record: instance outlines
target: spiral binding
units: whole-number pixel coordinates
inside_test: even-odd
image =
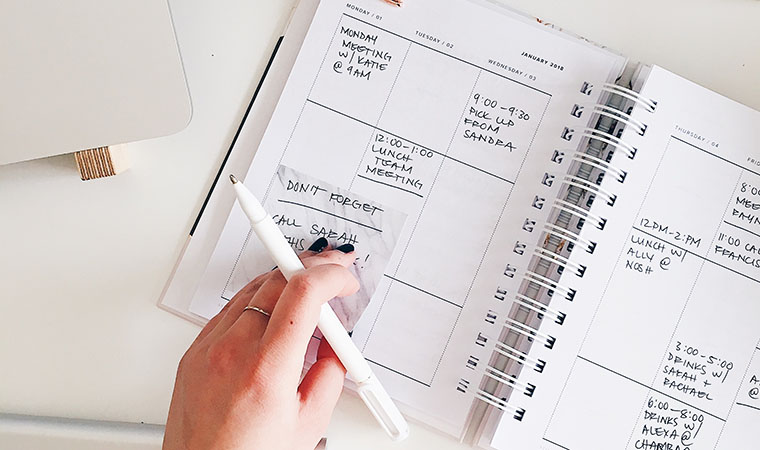
[[[551,320],[555,326],[562,326],[567,316],[560,306],[550,308],[549,304],[560,300],[573,301],[578,291],[558,280],[565,271],[582,278],[588,268],[572,260],[571,253],[576,248],[593,254],[598,244],[581,236],[579,231],[586,223],[604,231],[607,219],[591,212],[591,206],[598,199],[613,207],[618,196],[601,186],[602,177],[611,176],[619,183],[624,183],[628,173],[610,162],[614,153],[620,151],[633,160],[639,149],[620,138],[624,129],[631,128],[643,137],[648,125],[632,116],[633,108],[640,107],[651,113],[656,112],[657,102],[642,96],[633,90],[619,85],[606,83],[600,89],[609,95],[607,103],[590,106],[576,105],[570,113],[577,118],[587,110],[596,118],[595,128],[586,127],[580,130],[585,150],[566,150],[574,164],[574,170],[561,174],[554,174],[552,179],[562,183],[564,197],[558,196],[551,205],[554,219],[541,225],[526,221],[526,226],[541,228],[542,234],[538,244],[532,246],[518,241],[514,250],[518,255],[530,254],[531,261],[527,269],[519,273],[509,266],[504,275],[521,280],[520,290],[510,297],[512,310],[506,319],[500,321],[501,335],[496,338],[479,333],[479,344],[483,347],[488,340],[493,341],[492,358],[480,373],[483,380],[473,396],[491,408],[511,413],[516,420],[522,420],[527,408],[514,405],[510,401],[518,402],[509,394],[521,392],[530,398],[537,388],[534,384],[522,382],[518,377],[523,367],[527,367],[541,373],[547,365],[545,360],[530,356],[531,347],[537,343],[550,350],[558,340],[549,333],[539,330],[545,319]],[[499,289],[493,298],[503,302],[507,299],[507,291]],[[569,140],[575,131],[566,127],[561,137]],[[489,323],[496,324],[497,314],[491,310]],[[581,92],[589,94],[591,83],[584,83]]]
[[[545,288],[550,291],[563,294],[568,300],[572,300],[575,295],[575,290],[565,286],[551,279],[531,271],[526,271],[523,276],[523,280],[528,281]]]
[[[548,243],[552,237],[557,237],[565,241],[569,241],[576,246],[583,246],[588,253],[592,253],[595,251],[597,243],[580,237],[578,234],[570,231],[565,228],[555,225],[547,223],[544,227],[546,231],[546,236],[545,243]]]
[[[574,215],[584,220],[588,221],[590,220],[595,222],[598,229],[602,230],[606,227],[607,220],[577,206],[560,199],[556,199],[553,207],[557,210],[570,215]]]
[[[495,344],[494,351],[509,359],[511,359],[521,365],[528,364],[537,372],[543,372],[543,371],[547,363],[543,360],[530,357],[527,352],[525,352],[516,349],[502,342],[497,340]],[[519,333],[528,336],[536,336],[536,335],[522,329]],[[514,327],[513,325],[505,324],[505,327],[510,328],[516,332],[519,328]],[[549,344],[550,340],[547,340],[545,346],[550,345],[553,346],[553,343]],[[528,327],[527,328],[535,332],[535,329]],[[521,323],[512,321],[512,324]]]
[[[603,197],[610,206],[614,206],[616,196],[593,182],[594,181],[587,180],[580,177],[567,174],[563,178],[564,183],[570,186],[573,186],[583,191],[590,191],[599,196]]]
[[[552,317],[557,324],[562,325],[566,317],[566,314],[560,311],[551,308],[542,303],[541,303],[534,299],[519,293],[515,295],[517,302],[527,308],[532,310],[538,314],[539,319],[543,319],[544,316]]]
[[[627,176],[627,172],[614,166],[602,159],[585,153],[575,151],[572,156],[572,159],[578,162],[587,164],[607,173],[613,173],[617,176],[617,180],[622,183]]]
[[[591,140],[595,140],[621,150],[625,151],[629,158],[634,159],[638,150],[630,144],[624,142],[617,137],[609,133],[593,128],[584,128],[582,132],[583,136]]]
[[[606,105],[602,105],[596,104],[593,109],[593,112],[599,115],[607,117],[616,121],[621,122],[628,127],[636,127],[638,134],[642,136],[646,133],[647,126],[641,122],[633,118],[628,114],[616,109],[610,107]]]
[[[545,260],[551,264],[555,264],[562,267],[563,269],[572,268],[575,272],[577,276],[582,277],[587,269],[585,265],[578,264],[563,256],[557,253],[552,252],[542,247],[538,247],[534,250],[534,254],[537,258]]]
[[[653,100],[641,97],[637,92],[619,85],[610,83],[606,83],[602,86],[601,90],[627,99],[632,101],[636,104],[645,107],[650,112],[655,113],[657,102]]]

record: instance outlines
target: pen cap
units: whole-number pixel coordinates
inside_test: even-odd
[[[408,424],[403,416],[391,398],[373,375],[363,383],[358,384],[358,393],[373,415],[383,428],[394,441],[400,441],[406,439],[409,434],[409,429]]]

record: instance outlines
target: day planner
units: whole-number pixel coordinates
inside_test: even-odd
[[[612,161],[628,173],[625,182],[616,186],[616,205],[591,209],[609,220],[603,231],[584,226],[580,238],[599,243],[593,255],[583,252],[574,255],[575,262],[590,267],[583,278],[571,281],[578,294],[570,306],[564,306],[567,317],[545,370],[538,378],[527,370],[521,380],[540,384],[530,402],[525,403],[526,413],[520,425],[502,420],[493,443],[496,448],[531,448],[540,435],[546,448],[708,449],[750,449],[759,447],[755,428],[760,421],[760,257],[760,160],[760,114],[656,67],[647,77],[640,95],[657,100],[656,110],[648,119],[645,112],[633,115],[649,122],[645,136],[627,129],[622,138],[638,147],[636,159],[617,158]]]
[[[358,249],[354,271],[368,289],[342,306],[338,298],[333,305],[387,389],[409,416],[481,446],[497,448],[654,449],[755,448],[748,426],[760,419],[760,272],[760,116],[755,112],[661,69],[630,63],[621,55],[489,2],[465,0],[416,0],[394,9],[378,1],[303,1],[219,174],[247,172],[244,183],[266,203],[296,250],[323,236],[335,246],[350,242]],[[232,190],[222,182],[213,188],[162,298],[162,306],[200,324],[215,314],[247,281],[274,264],[254,243],[246,217],[232,205]]]

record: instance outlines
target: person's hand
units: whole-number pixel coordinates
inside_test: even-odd
[[[295,276],[287,284],[279,269],[259,276],[239,292],[203,329],[180,361],[164,437],[163,450],[185,449],[312,450],[323,435],[343,386],[345,369],[324,340],[320,344],[317,361],[300,381],[307,346],[318,321],[320,306],[332,298],[351,295],[359,289],[358,282],[346,268],[354,261],[354,255],[340,250],[353,250],[345,246],[319,253],[328,243],[321,238],[301,257],[307,270]],[[250,305],[272,313],[270,318],[255,310],[243,310]]]

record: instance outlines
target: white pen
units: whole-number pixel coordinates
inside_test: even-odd
[[[347,332],[329,304],[325,303],[321,308],[318,324],[320,331],[342,363],[348,373],[358,386],[358,393],[373,415],[394,441],[404,440],[409,434],[408,424],[391,398],[382,386],[358,348],[354,344]],[[284,276],[288,280],[298,272],[305,270],[300,260],[280,230],[261,204],[249,190],[231,174],[230,179],[236,193],[239,204],[251,223],[252,229],[262,242]]]

